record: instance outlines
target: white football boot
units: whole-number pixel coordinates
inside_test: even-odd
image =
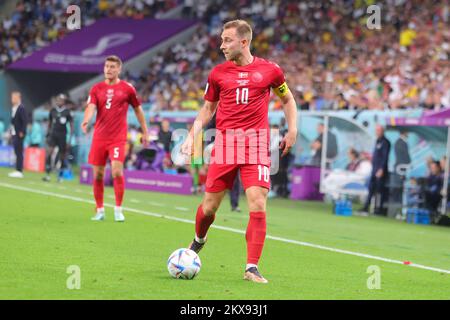
[[[105,213],[104,208],[98,208],[96,214],[93,218],[90,219],[93,221],[103,221],[105,218]]]
[[[124,222],[125,220],[125,218],[122,211],[122,207],[118,207],[116,206],[114,207],[114,211],[115,221],[118,222]]]

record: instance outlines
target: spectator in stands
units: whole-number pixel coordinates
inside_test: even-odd
[[[390,143],[384,134],[384,127],[377,125],[376,128],[376,134],[377,138],[375,148],[372,155],[372,171],[369,183],[369,192],[364,206],[360,212],[361,215],[367,215],[368,213],[371,202],[373,196],[377,194],[377,198],[375,202],[375,209],[374,213],[377,215],[386,215],[387,213],[384,209],[384,203],[386,202],[388,195],[387,185],[388,179],[388,164],[390,148]]]
[[[178,44],[155,56],[146,68],[139,74],[128,75],[133,80],[140,95],[152,104],[152,110],[195,110],[201,105],[203,86],[206,80],[209,67],[223,60],[216,50],[217,45],[216,28],[228,17],[238,15],[253,23],[255,30],[260,30],[254,48],[255,54],[275,61],[289,69],[287,73],[294,92],[301,95],[299,109],[373,109],[378,110],[421,107],[435,109],[450,106],[450,79],[450,56],[450,30],[447,26],[450,19],[448,3],[440,1],[391,1],[386,15],[382,15],[383,32],[366,30],[364,14],[368,1],[302,1],[298,5],[288,0],[271,1],[257,0],[204,1],[195,2],[186,0],[182,5],[186,15],[197,17],[201,22],[196,33],[185,43]],[[25,4],[27,15],[20,8],[15,19],[6,19],[3,24],[6,34],[28,34],[33,45],[23,45],[24,40],[14,41],[4,40],[3,49],[0,40],[0,63],[9,64],[26,50],[33,50],[65,36],[60,17],[61,4],[53,0],[54,5],[49,17],[32,13],[34,4]],[[157,15],[183,1],[126,2],[112,6],[106,1],[88,5],[80,1],[84,19],[91,21],[103,16],[128,17],[139,18]],[[22,30],[31,17],[33,21],[42,21],[36,30],[27,30],[30,35]],[[270,110],[277,110],[280,106],[271,96]]]

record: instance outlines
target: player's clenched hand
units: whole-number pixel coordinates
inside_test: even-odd
[[[147,132],[146,132],[142,134],[141,142],[143,146],[143,147],[147,147],[149,144],[149,137]]]
[[[84,134],[88,134],[87,133],[88,122],[84,122],[81,124],[81,128]]]
[[[193,139],[191,135],[188,135],[186,139],[182,145],[181,148],[181,153],[187,156],[191,156],[193,153]]]
[[[296,141],[297,136],[297,132],[292,131],[288,131],[288,132],[282,140],[280,144],[280,149],[283,150],[282,153],[282,157],[283,157],[288,154],[291,149],[295,143]]]

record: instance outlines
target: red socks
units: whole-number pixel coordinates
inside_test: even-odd
[[[99,208],[103,208],[104,204],[103,205],[104,197],[104,183],[103,179],[99,180],[94,179],[93,186],[93,191],[97,209]]]
[[[114,179],[113,181],[114,185],[114,190],[115,194],[116,206],[120,207],[122,204],[125,189],[124,182],[124,176],[119,176],[115,178]]]
[[[206,216],[203,211],[201,203],[197,210],[196,219],[195,229],[197,237],[200,238],[205,238],[205,237],[210,226],[213,222],[215,218],[215,214],[211,216]]]
[[[247,264],[252,264],[257,265],[261,255],[263,248],[266,235],[266,212],[250,212],[250,217],[246,232],[247,250]]]
[[[266,234],[266,212],[250,212],[250,217],[246,232],[247,250],[247,264],[252,264],[257,265],[261,256],[264,245]],[[206,216],[203,211],[201,204],[197,210],[195,227],[196,235],[200,239],[205,237],[210,226],[213,222],[216,215]]]

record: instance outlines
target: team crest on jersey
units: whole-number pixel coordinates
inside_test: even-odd
[[[253,81],[257,83],[261,82],[263,79],[263,77],[261,73],[257,72],[253,72],[251,77],[252,81]]]

